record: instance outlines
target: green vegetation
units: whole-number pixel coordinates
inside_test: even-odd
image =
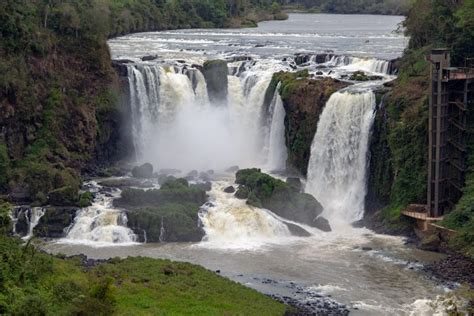
[[[200,241],[204,235],[203,231],[198,225],[198,215],[200,208],[206,201],[207,197],[205,191],[196,185],[189,185],[186,179],[177,179],[169,177],[159,190],[125,189],[122,193],[121,198],[115,201],[114,204],[127,207],[128,226],[136,233],[140,235],[146,233],[146,237],[142,236],[139,237],[150,242],[157,242],[162,241],[173,242],[180,241],[184,242],[195,241]],[[164,228],[164,234],[162,234],[161,228]]]
[[[144,258],[114,259],[94,267],[87,263],[80,257],[65,259],[61,256],[52,256],[36,250],[30,243],[24,244],[18,239],[7,237],[11,230],[11,221],[9,215],[11,205],[0,201],[0,253],[2,257],[0,261],[0,314],[5,315],[147,315],[151,314],[170,315],[284,315],[288,307],[262,294],[231,281],[201,267],[190,264]]]
[[[262,173],[260,169],[241,169],[236,174],[236,183],[241,185],[235,195],[240,198],[247,198],[247,204],[261,208],[265,208],[284,218],[320,228],[322,228],[314,220],[323,212],[322,205],[311,195],[299,192],[294,186],[280,180],[272,177],[268,174]]]
[[[285,137],[288,154],[287,167],[291,170],[298,174],[306,175],[310,154],[311,146],[320,116],[325,104],[333,93],[347,86],[348,84],[329,78],[315,80],[310,78],[307,70],[296,72],[280,72],[274,74],[265,95],[264,103],[267,111],[270,104],[279,83],[280,83],[279,93],[282,99],[286,113],[285,126]]]
[[[122,106],[118,101],[120,92],[118,80],[112,68],[106,40],[110,37],[131,32],[200,27],[223,27],[255,24],[262,19],[282,18],[279,6],[270,1],[256,0],[233,1],[229,0],[177,0],[167,1],[145,0],[80,0],[76,1],[40,0],[35,1],[19,0],[5,0],[0,2],[0,106],[0,125],[2,129],[0,136],[0,193],[21,192],[22,200],[39,205],[47,203],[51,191],[55,202],[64,201],[69,204],[79,204],[78,190],[81,180],[79,175],[110,164],[123,157],[130,145],[119,137],[119,130]],[[66,183],[55,181],[59,177],[67,179]],[[69,193],[76,189],[75,197]]]
[[[286,306],[243,286],[221,277],[216,274],[201,267],[190,264],[144,258],[115,259],[93,268],[84,269],[79,258],[65,260],[38,252],[30,245],[21,245],[19,241],[1,235],[0,240],[0,251],[3,255],[0,265],[0,314],[16,315],[143,315],[150,314],[183,315],[187,314],[200,315],[284,315]]]
[[[372,160],[368,191],[373,191],[378,198],[388,205],[381,213],[381,219],[389,229],[399,230],[408,224],[400,216],[400,212],[410,203],[426,204],[427,176],[426,170],[428,147],[427,131],[428,125],[429,63],[425,57],[433,47],[447,47],[452,49],[452,62],[454,66],[464,66],[465,59],[474,57],[473,41],[474,37],[473,27],[474,23],[474,1],[449,2],[438,0],[416,0],[404,24],[406,28],[406,35],[410,36],[409,46],[404,55],[397,63],[400,73],[391,91],[384,100],[384,112],[376,117],[374,138],[371,147]],[[472,206],[474,194],[472,177],[474,162],[471,157],[467,185],[463,197],[453,212],[447,216],[444,225],[459,231],[459,235],[452,242],[452,246],[464,252],[472,257],[473,229],[473,210]],[[472,133],[474,125],[472,118],[469,127]],[[470,146],[470,157],[474,152],[474,147]]]
[[[196,185],[189,185],[186,179],[179,178],[181,179],[171,179],[166,181],[159,190],[125,189],[122,193],[120,199],[113,201],[118,205],[124,205],[132,207],[148,205],[151,206],[160,205],[168,203],[195,203],[201,205],[206,202],[206,192]]]
[[[353,14],[375,14],[398,15],[405,15],[408,11],[411,4],[411,0],[280,0],[280,3],[283,3],[286,10],[299,12],[301,11],[309,13],[330,13]]]

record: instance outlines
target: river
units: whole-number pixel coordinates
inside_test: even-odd
[[[98,237],[89,231],[81,235],[80,225],[91,226],[94,216],[118,213],[111,209],[110,199],[96,199],[93,209],[83,211],[73,228],[74,234],[63,239],[49,242],[44,246],[51,252],[70,255],[82,253],[92,258],[143,256],[191,262],[203,266],[264,293],[295,299],[304,303],[322,302],[344,304],[353,315],[433,315],[437,309],[430,304],[446,291],[441,284],[432,280],[422,271],[423,264],[438,259],[440,255],[418,250],[406,244],[403,238],[379,235],[365,229],[354,228],[349,224],[363,216],[363,202],[366,192],[367,148],[375,105],[374,88],[395,78],[389,60],[400,57],[407,44],[407,38],[395,31],[404,18],[396,16],[303,14],[290,14],[288,21],[262,22],[254,29],[233,29],[181,30],[133,34],[108,41],[114,58],[135,61],[128,65],[135,150],[138,162],[151,161],[156,168],[177,168],[183,171],[215,169],[217,173],[209,196],[214,206],[201,218],[207,235],[201,243],[173,243],[143,244],[135,243],[116,216],[102,225],[107,226]],[[378,77],[369,82],[360,83],[333,95],[322,115],[317,134],[314,140],[306,191],[313,194],[322,203],[334,229],[329,234],[305,226],[312,236],[305,238],[290,236],[281,219],[269,211],[250,207],[242,201],[223,193],[223,189],[234,181],[231,175],[218,172],[229,166],[260,167],[270,172],[281,171],[286,152],[283,129],[284,114],[278,94],[273,97],[270,117],[264,121],[259,115],[266,89],[274,72],[281,70],[292,71],[296,68],[306,69],[316,77],[330,77],[347,80],[348,74],[360,69]],[[216,107],[210,104],[202,74],[191,66],[214,58],[229,59],[228,107]],[[295,66],[295,52],[310,56]],[[158,55],[156,60],[142,62],[141,56]],[[327,54],[322,62],[317,60],[315,53]],[[110,239],[107,235],[123,234],[124,238]],[[235,56],[246,56],[247,60]]]

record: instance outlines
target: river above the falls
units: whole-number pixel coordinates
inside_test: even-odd
[[[344,115],[327,115],[327,121],[337,116],[345,120],[328,125],[328,129],[346,125],[351,129],[350,144],[330,147],[327,143],[328,152],[355,156],[365,160],[367,140],[375,104],[374,88],[396,77],[388,60],[400,57],[407,44],[407,38],[395,31],[404,18],[396,16],[302,14],[290,14],[288,21],[261,22],[256,29],[217,29],[179,30],[133,34],[109,40],[113,60],[125,60],[131,96],[131,117],[138,163],[151,162],[156,169],[179,168],[183,175],[194,169],[200,172],[212,169],[218,173],[229,166],[256,167],[269,171],[269,165],[280,165],[286,159],[280,152],[285,152],[283,107],[276,93],[270,106],[272,115],[264,119],[260,117],[266,91],[274,72],[307,69],[313,78],[330,77],[350,82],[349,76],[356,71],[364,71],[376,78],[350,87],[349,93],[332,100],[334,106],[345,105]],[[69,240],[49,241],[43,246],[47,251],[69,255],[84,254],[97,260],[115,257],[142,256],[191,262],[216,271],[229,278],[267,294],[291,298],[309,306],[322,300],[344,304],[353,315],[431,315],[437,311],[430,304],[445,292],[443,285],[430,279],[423,271],[423,264],[438,259],[440,255],[418,250],[406,245],[403,238],[378,235],[364,229],[353,228],[345,222],[329,233],[308,229],[312,236],[304,238],[291,236],[286,228],[281,229],[281,219],[267,210],[251,208],[243,201],[223,193],[223,188],[233,184],[233,176],[222,179],[212,179],[211,201],[215,205],[204,220],[205,240],[199,243],[166,243],[146,244],[134,243],[119,210],[112,208],[111,197],[97,200],[92,207],[82,212],[84,232],[76,226],[69,231]],[[227,107],[210,104],[205,81],[200,69],[205,60],[227,59],[229,68]],[[353,167],[343,163],[337,171],[343,171],[354,185],[364,186],[366,169],[365,162]],[[345,178],[326,188],[343,195],[350,190],[340,185]],[[365,187],[354,194],[359,202],[364,201]],[[352,176],[349,169],[359,169],[361,176]],[[359,207],[348,199],[349,208]],[[306,54],[299,61],[295,55],[299,53]],[[361,113],[349,110],[361,106]],[[357,211],[351,218],[355,220],[361,214]],[[96,236],[97,225],[104,227]],[[315,54],[326,54],[322,60]],[[126,238],[116,239],[117,234]]]
[[[269,21],[259,23],[258,28],[230,29],[198,29],[140,33],[120,37],[109,41],[113,59],[138,57],[146,55],[152,55],[157,54],[165,58],[192,56],[204,59],[237,55],[251,55],[263,58],[272,58],[277,59],[299,52],[325,52],[330,51],[336,54],[344,54],[361,57],[374,57],[384,59],[392,59],[400,57],[407,44],[407,38],[396,31],[403,20],[403,16],[351,15],[327,14],[289,14],[289,19],[285,21]]]

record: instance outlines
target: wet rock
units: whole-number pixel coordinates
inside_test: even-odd
[[[290,232],[293,236],[302,237],[307,237],[311,236],[311,234],[303,228],[300,226],[290,223],[285,222],[285,224],[288,228]]]
[[[445,258],[431,264],[426,265],[424,269],[436,277],[445,281],[453,282],[461,284],[468,284],[472,288],[474,288],[474,261],[462,255],[458,254],[450,254]]]
[[[321,216],[320,216],[314,221],[314,225],[313,226],[325,232],[331,232],[332,230],[328,221],[328,220]]]
[[[197,178],[199,174],[197,170],[194,170],[190,171],[187,175],[187,177],[193,178]]]
[[[225,172],[231,173],[235,173],[236,172],[240,169],[239,166],[235,165],[236,166],[232,166],[226,169]]]
[[[226,193],[234,193],[236,191],[234,187],[233,186],[229,186],[225,188],[224,191]]]
[[[47,207],[45,211],[38,224],[34,230],[34,235],[38,237],[47,238],[62,238],[66,236],[66,229],[71,226],[74,220],[75,216],[79,209],[74,207]]]
[[[158,171],[158,175],[176,176],[182,173],[182,171],[178,169],[161,169]]]
[[[200,182],[194,185],[197,187],[207,192],[212,190],[212,183],[209,181],[205,181],[207,182]]]
[[[438,234],[432,234],[425,237],[420,241],[419,248],[424,250],[431,251],[439,251],[442,241],[439,236]]]
[[[138,179],[134,178],[122,178],[118,179],[111,179],[105,180],[98,182],[99,185],[110,188],[120,188],[133,187],[148,188],[153,187],[153,183],[151,181]]]
[[[364,251],[372,251],[373,249],[374,248],[363,246],[365,247],[360,248]]]
[[[287,165],[292,166],[296,174],[306,175],[308,167],[312,141],[316,132],[317,123],[324,107],[332,94],[333,93],[349,85],[331,78],[315,79],[306,78],[302,79],[297,79],[303,74],[279,72],[273,75],[273,81],[282,83],[282,87],[285,93],[281,95],[286,114],[285,127],[285,138],[287,142],[288,152],[288,156]],[[268,94],[273,96],[274,92],[269,87]]]
[[[156,60],[158,57],[158,55],[148,55],[144,56],[140,59],[143,61],[149,61]]]
[[[249,195],[250,192],[249,189],[244,186],[239,186],[238,190],[237,191],[234,196],[239,199],[247,199]]]
[[[152,178],[153,176],[153,167],[150,163],[146,163],[140,166],[137,166],[132,169],[132,175],[137,178]]]
[[[301,179],[296,177],[288,177],[286,180],[286,182],[290,188],[296,191],[297,192],[301,192],[302,190],[302,186]]]
[[[316,74],[316,75],[321,76],[325,74],[321,71],[317,71]]]
[[[204,63],[202,72],[206,81],[207,85],[207,89],[210,101],[214,104],[219,105],[227,105],[228,83],[228,79],[227,77],[229,73],[228,69],[227,62],[223,60],[209,60]]]

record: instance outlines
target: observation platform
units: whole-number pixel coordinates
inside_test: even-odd
[[[443,220],[443,217],[431,217],[427,209],[427,205],[415,204],[411,204],[405,210],[400,213],[403,215],[415,219],[417,223],[418,228],[422,231],[426,231],[429,229],[429,225],[436,222]]]

